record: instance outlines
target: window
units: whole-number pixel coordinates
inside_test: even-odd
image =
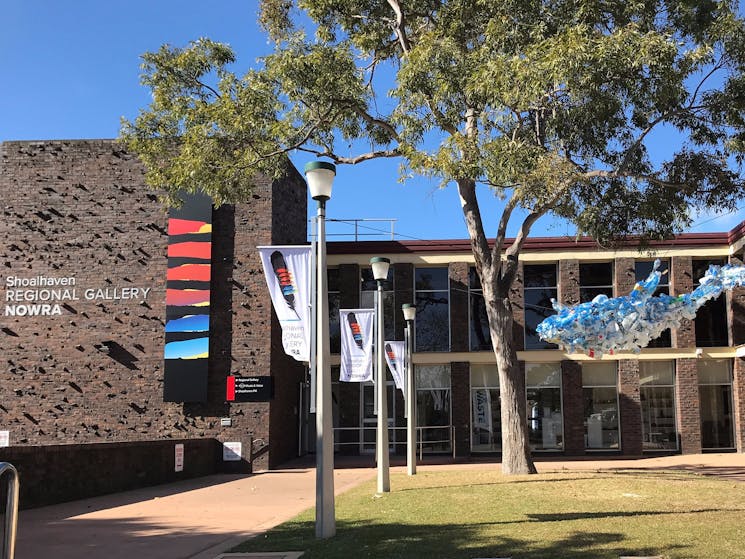
[[[640,389],[642,424],[643,450],[677,450],[677,436],[675,416],[674,377],[674,361],[643,361],[639,363],[640,373]]]
[[[394,266],[390,265],[387,278],[383,283],[383,290],[384,334],[386,340],[390,340],[395,339],[395,319],[397,315],[395,310],[393,270]],[[373,276],[371,267],[360,268],[361,278],[360,308],[374,308],[377,289],[377,283]]]
[[[723,292],[718,298],[706,302],[698,311],[694,320],[697,347],[728,346],[728,330],[726,304],[726,296]],[[694,288],[698,286],[698,281],[704,276],[710,265],[722,265],[726,263],[722,258],[718,260],[693,260],[693,268]]]
[[[560,363],[526,363],[527,412],[529,429],[529,439],[532,450],[559,450],[563,448],[563,430],[561,392],[561,368]]]
[[[501,426],[499,380],[498,372],[495,365],[472,364],[470,368],[471,403],[471,451],[476,452],[496,452],[501,451]]]
[[[597,296],[602,294],[608,296],[609,298],[613,297],[613,264],[609,262],[605,263],[583,263],[579,265],[580,287],[580,302],[586,302],[591,301]]]
[[[451,405],[450,369],[449,365],[415,365],[417,402],[417,427],[423,427],[419,436],[425,451],[434,452],[450,451]]]
[[[339,273],[339,268],[327,269],[328,293],[329,327],[330,343],[330,353],[340,353],[340,317],[339,312],[341,299]]]
[[[471,351],[483,351],[492,350],[492,345],[484,298],[479,278],[475,268],[471,267],[469,271],[469,346]]]
[[[617,382],[617,366],[615,362],[582,363],[582,377],[584,406],[585,448],[590,449],[618,449],[620,440],[619,433],[619,412]]]
[[[663,293],[669,294],[669,260],[661,260],[658,271],[662,273],[659,283],[654,295],[658,296]],[[653,261],[639,261],[635,263],[635,273],[637,282],[645,280],[649,275],[653,268]],[[671,334],[670,329],[666,329],[656,338],[649,342],[648,347],[652,348],[671,347]]]
[[[732,414],[732,373],[730,360],[720,360],[706,359],[697,361],[698,365],[702,447],[706,449],[729,449],[735,447],[734,440]]]
[[[450,342],[449,329],[449,283],[448,268],[415,268],[415,298],[417,310],[415,322],[415,351],[449,351]]]
[[[545,318],[556,313],[553,309],[551,299],[557,299],[557,278],[556,263],[546,265],[524,265],[525,329],[525,349],[554,349],[558,346],[541,340],[536,332],[536,328]]]

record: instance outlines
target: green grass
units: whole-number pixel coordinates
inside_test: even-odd
[[[660,555],[667,558],[724,559],[745,558],[745,483],[704,477],[680,472],[641,471],[556,473],[530,476],[507,477],[493,471],[452,471],[444,472],[420,472],[414,477],[393,474],[391,481],[392,493],[374,498],[375,482],[368,482],[336,499],[337,536],[326,540],[314,539],[314,508],[237,548],[233,551],[305,551],[304,559],[336,559],[347,558],[466,559],[496,557],[544,559],[617,559],[619,555]]]

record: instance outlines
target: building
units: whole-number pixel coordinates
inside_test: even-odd
[[[4,366],[0,371],[0,458],[20,467],[27,506],[215,472],[270,468],[313,449],[306,367],[283,354],[278,323],[272,309],[255,246],[306,243],[307,196],[303,179],[293,168],[283,181],[262,181],[250,203],[221,207],[212,213],[209,368],[204,402],[164,402],[164,356],[169,244],[167,214],[154,193],[145,188],[142,166],[113,141],[7,142],[0,145],[0,192],[4,198],[0,232],[0,296],[3,300],[0,339]],[[652,246],[654,254],[640,253],[633,245],[608,252],[589,239],[533,238],[526,243],[512,296],[518,356],[526,374],[530,440],[535,453],[633,456],[648,452],[745,451],[745,290],[739,289],[706,306],[692,322],[662,336],[638,355],[621,354],[597,360],[566,354],[538,340],[533,329],[550,311],[551,297],[573,304],[600,294],[622,295],[648,273],[656,256],[669,272],[661,288],[673,294],[690,291],[710,263],[742,262],[745,225],[725,234],[688,234]],[[370,256],[386,256],[393,262],[385,293],[386,339],[403,339],[402,303],[417,302],[415,358],[421,453],[449,453],[462,457],[500,453],[499,385],[468,241],[328,243],[332,364],[338,364],[339,338],[338,309],[372,307],[375,286],[369,267]],[[341,454],[372,454],[375,435],[371,385],[334,382],[335,450]],[[273,395],[260,402],[226,402],[225,387],[230,374],[272,378]],[[403,455],[405,447],[403,400],[391,381],[388,390],[392,450]]]

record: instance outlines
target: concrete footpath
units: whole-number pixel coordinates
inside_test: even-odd
[[[259,473],[252,476],[219,475],[29,510],[21,511],[15,559],[126,559],[213,559],[242,541],[289,519],[315,504],[315,470],[301,463],[296,467]],[[705,454],[634,459],[578,460],[541,460],[536,463],[539,472],[570,470],[635,469],[680,469],[745,482],[745,454]],[[335,472],[335,490],[337,494],[375,477],[375,470],[370,462],[345,463],[339,458]],[[418,471],[433,471],[444,469],[499,468],[494,462],[421,464]],[[405,467],[392,467],[392,472],[405,472]]]

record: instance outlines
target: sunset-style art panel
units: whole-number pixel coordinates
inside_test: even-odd
[[[169,320],[166,323],[166,333],[185,332],[209,332],[209,315],[188,315],[180,318]]]
[[[185,264],[173,268],[169,268],[167,274],[167,280],[179,280],[186,281],[190,280],[195,281],[209,282],[211,275],[211,264]]]
[[[209,328],[212,231],[212,201],[208,196],[201,194],[182,194],[183,206],[170,209],[168,227],[168,262],[166,300],[166,335],[164,373],[164,401],[177,402],[204,402],[207,398],[207,386],[209,347]]]

